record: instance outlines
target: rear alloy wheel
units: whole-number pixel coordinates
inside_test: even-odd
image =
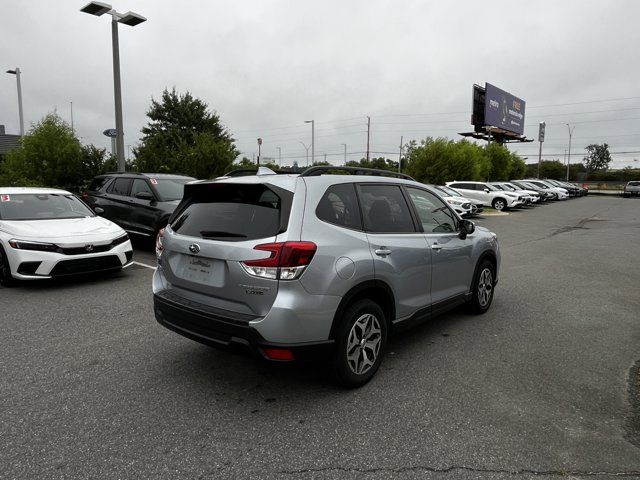
[[[5,287],[9,287],[15,284],[15,279],[12,277],[8,259],[5,254],[4,250],[0,246],[0,285]]]
[[[482,314],[489,310],[493,299],[495,280],[495,269],[494,264],[487,260],[483,260],[478,269],[472,292],[472,297],[470,301],[471,311],[477,314]]]
[[[348,388],[353,388],[361,386],[368,382],[375,374],[381,363],[385,352],[387,336],[387,326],[384,313],[378,304],[368,299],[364,299],[356,302],[346,310],[336,340],[336,348],[334,354],[334,372],[337,382]]]
[[[504,210],[506,207],[506,203],[505,199],[497,198],[493,200],[492,205],[492,206],[495,210],[500,211]]]

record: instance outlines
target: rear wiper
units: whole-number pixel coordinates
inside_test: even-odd
[[[234,232],[216,231],[200,231],[200,235],[204,238],[215,237],[225,237],[242,238],[246,238],[247,236],[243,234],[233,233]]]

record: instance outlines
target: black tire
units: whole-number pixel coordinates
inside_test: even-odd
[[[0,248],[0,285],[6,287],[10,287],[14,285],[16,281],[11,274],[11,271],[9,265],[8,260],[1,245]]]
[[[477,314],[485,314],[489,309],[493,300],[495,281],[495,266],[490,260],[483,260],[479,265],[475,276],[472,291],[472,297],[469,303],[471,312]]]
[[[355,302],[348,307],[344,313],[341,323],[336,335],[336,345],[333,355],[333,371],[335,379],[340,385],[349,388],[357,388],[367,383],[375,374],[382,362],[386,349],[388,329],[384,312],[378,304],[368,299],[363,299]],[[372,353],[375,357],[373,364],[366,361]],[[371,325],[367,332],[362,330],[362,325]],[[372,344],[377,337],[379,343]],[[363,334],[358,339],[358,333]],[[351,354],[348,350],[351,346]]]
[[[507,207],[507,201],[501,198],[495,198],[492,203],[492,206],[495,210],[500,211],[505,210]]]

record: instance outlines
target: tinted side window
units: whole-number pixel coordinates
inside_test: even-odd
[[[362,229],[362,223],[354,185],[352,184],[340,184],[329,187],[318,204],[316,211],[318,218],[329,223],[358,230]]]
[[[108,187],[107,192],[112,194],[125,196],[128,195],[130,187],[132,180],[128,178],[116,178],[114,182]]]
[[[452,188],[457,188],[469,190],[475,190],[475,186],[474,184],[462,183],[455,183],[450,185],[448,185]]]
[[[98,178],[94,178],[88,188],[88,191],[100,191],[106,184],[110,179],[110,177],[96,177]]]
[[[412,219],[409,208],[399,186],[389,185],[360,185],[360,195],[363,212],[364,222],[365,229],[370,232],[383,233],[392,233],[415,232],[415,228]]]
[[[417,211],[425,233],[451,233],[456,231],[456,221],[452,213],[445,203],[429,192],[420,189],[412,188],[407,188],[407,191]]]
[[[136,194],[142,192],[147,192],[153,195],[153,193],[151,189],[147,183],[146,180],[142,179],[134,179],[132,185],[131,189],[130,196],[135,197]]]

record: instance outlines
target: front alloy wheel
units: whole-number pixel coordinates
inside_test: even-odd
[[[496,199],[493,201],[493,205],[492,205],[494,209],[500,211],[504,210],[506,206],[506,202],[502,199]]]
[[[495,278],[495,266],[490,260],[483,260],[478,268],[472,291],[472,297],[469,303],[470,309],[473,313],[479,314],[483,314],[490,308],[494,294]]]

